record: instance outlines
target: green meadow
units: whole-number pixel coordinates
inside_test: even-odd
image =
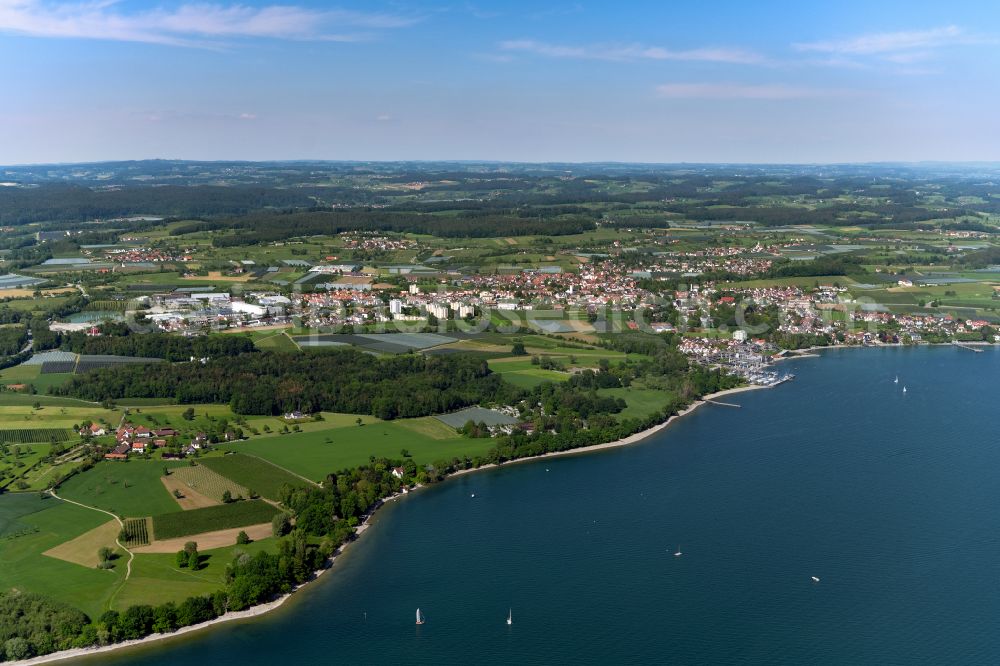
[[[127,461],[102,461],[91,469],[70,478],[60,486],[59,495],[68,499],[109,511],[121,517],[138,517],[180,511],[180,507],[160,481],[164,468],[183,466],[188,463],[173,461],[131,459]]]
[[[368,463],[370,456],[400,459],[402,450],[406,449],[416,461],[425,463],[457,457],[480,455],[492,445],[491,439],[468,439],[432,417],[388,422],[382,421],[360,426],[353,424],[312,432],[287,434],[275,437],[259,438],[223,445],[223,449],[236,450],[257,456],[314,481],[322,481],[329,473]],[[216,470],[238,482],[262,492],[257,486],[245,483],[221,470]],[[206,459],[206,463],[214,465],[219,459]]]

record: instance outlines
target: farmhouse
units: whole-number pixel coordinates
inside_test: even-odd
[[[114,460],[122,460],[126,459],[131,448],[131,446],[127,443],[122,443],[117,446],[110,452],[105,454],[105,459]]]
[[[394,467],[391,472],[392,476],[396,478],[401,479],[405,476],[405,469],[401,467]]]
[[[80,434],[83,435],[88,435],[96,437],[106,435],[106,431],[104,427],[97,423],[92,423],[89,427],[81,429]]]

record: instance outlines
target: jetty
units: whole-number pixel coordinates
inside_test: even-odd
[[[734,408],[741,408],[741,405],[708,399],[705,399],[704,402],[715,405]]]
[[[953,341],[953,345],[957,347],[971,351],[977,353],[982,353],[982,349],[967,343],[962,343],[957,341]]]

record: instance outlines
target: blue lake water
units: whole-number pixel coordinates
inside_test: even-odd
[[[597,453],[522,463],[458,478],[419,492],[380,512],[374,526],[323,578],[276,613],[163,644],[99,657],[100,664],[435,664],[666,663],[691,664],[998,663],[1000,651],[1000,349],[976,353],[949,347],[916,349],[838,350],[787,363],[798,378],[780,387],[731,396],[741,409],[705,406],[642,444]],[[418,605],[428,617],[425,626],[413,624]],[[504,622],[511,607],[514,625]]]

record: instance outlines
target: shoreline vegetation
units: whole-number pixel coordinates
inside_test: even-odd
[[[179,628],[171,633],[155,633],[141,638],[100,646],[70,649],[38,656],[25,660],[9,662],[26,666],[64,661],[70,659],[83,658],[109,652],[136,648],[206,630],[221,624],[260,617],[281,607],[298,592],[318,580],[323,574],[332,569],[338,559],[352,543],[356,543],[369,528],[379,509],[389,503],[410,495],[424,486],[418,485],[412,491],[397,493],[381,500],[366,513],[362,521],[355,529],[354,537],[339,547],[325,563],[324,567],[315,571],[311,579],[297,585],[290,591],[271,601],[238,611],[231,611],[210,620]],[[691,413],[714,400],[728,395],[772,387],[749,385],[719,391],[704,395],[662,422],[623,438],[613,441],[518,458],[498,464],[491,463],[472,468],[457,470],[448,475],[443,481],[463,475],[522,462],[536,461],[545,458],[572,455],[581,455],[607,449],[619,448],[641,442],[664,430],[677,420]]]

